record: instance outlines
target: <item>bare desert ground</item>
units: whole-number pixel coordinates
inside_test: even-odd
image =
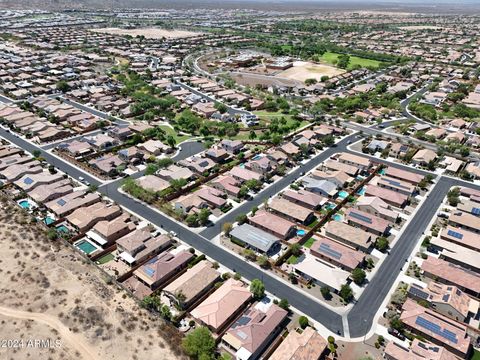
[[[340,69],[330,65],[324,64],[317,64],[309,62],[301,61],[295,61],[292,67],[278,73],[275,77],[282,78],[286,78],[296,80],[303,82],[307,79],[311,78],[315,78],[316,80],[320,80],[322,76],[334,77],[345,72],[345,70]]]
[[[185,358],[179,347],[181,339],[177,330],[141,308],[126,292],[110,282],[102,272],[71,248],[58,241],[51,241],[46,238],[44,228],[31,222],[31,216],[13,204],[0,197],[0,244],[2,251],[0,262],[0,340],[11,340],[10,347],[0,347],[0,359],[30,359],[40,360],[47,359],[119,360],[154,359],[168,360]],[[34,340],[39,340],[44,342],[35,346]]]
[[[110,28],[102,28],[98,29],[93,29],[92,31],[109,34],[118,35],[143,36],[150,39],[160,39],[164,38],[171,39],[184,38],[196,36],[201,35],[201,33],[181,30],[169,30],[157,28],[146,28],[132,29]]]

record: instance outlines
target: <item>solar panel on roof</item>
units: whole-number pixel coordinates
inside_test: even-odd
[[[321,243],[319,247],[319,250],[324,253],[331,257],[332,257],[338,260],[342,257],[342,255],[341,253],[330,248],[330,245],[325,243]]]
[[[460,233],[453,230],[449,230],[448,229],[447,234],[450,236],[454,237],[458,239],[462,239],[463,238],[463,234]]]
[[[59,199],[57,202],[58,205],[60,206],[64,206],[66,203],[67,202],[63,199]]]
[[[419,315],[416,319],[415,324],[419,325],[427,330],[432,332],[442,337],[451,342],[456,344],[458,341],[456,336],[457,335],[452,332],[446,329],[442,329],[439,325],[432,322],[420,316]]]
[[[450,294],[446,294],[442,296],[442,301],[447,302],[449,300]]]
[[[237,326],[243,326],[249,323],[250,319],[251,321],[250,317],[246,316],[243,316],[239,318],[235,324],[235,328]]]
[[[471,212],[472,212],[473,215],[480,215],[480,208],[473,208]]]
[[[28,185],[32,184],[34,181],[29,177],[28,177],[24,179],[24,183]]]
[[[421,289],[417,288],[418,287],[411,286],[409,290],[409,293],[414,296],[424,300],[428,299],[429,295],[429,294]]]
[[[144,270],[147,275],[151,277],[153,277],[154,273],[155,273],[154,269],[153,269],[149,267],[145,267]]]
[[[372,219],[368,217],[358,213],[354,212],[350,212],[350,216],[359,220],[366,222],[370,224],[372,223]]]

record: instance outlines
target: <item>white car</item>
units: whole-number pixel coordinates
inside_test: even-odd
[[[176,232],[172,231],[169,232],[172,237],[176,237],[177,236]]]

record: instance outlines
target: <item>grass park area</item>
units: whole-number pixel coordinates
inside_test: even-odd
[[[165,125],[160,125],[159,127],[163,130],[164,130],[167,136],[169,135],[173,136],[177,144],[178,144],[192,137],[189,135],[179,135],[174,129],[169,126]]]
[[[368,59],[355,56],[350,56],[350,61],[348,66],[348,70],[350,70],[356,65],[358,65],[362,67],[371,67],[378,68],[382,63],[382,62],[375,60]],[[322,55],[321,59],[326,62],[333,65],[337,62],[338,58],[341,54],[331,52],[327,52]]]
[[[269,123],[272,119],[277,118],[281,119],[280,118],[284,117],[287,121],[287,125],[291,125],[295,120],[292,115],[287,114],[283,114],[281,111],[271,112],[263,110],[259,110],[261,111],[254,111],[253,114],[255,114],[260,120],[260,122],[264,121],[265,123]],[[301,121],[300,123],[300,127],[302,127],[308,124],[310,122],[306,121]]]

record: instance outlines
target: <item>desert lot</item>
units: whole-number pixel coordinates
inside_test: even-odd
[[[44,227],[31,222],[31,216],[0,197],[0,244],[2,251],[0,262],[0,339],[14,341],[11,348],[0,346],[0,358],[5,360],[30,359],[40,360],[47,359],[119,360],[154,359],[168,360],[185,358],[180,346],[181,338],[177,330],[141,308],[121,289],[116,286],[95,266],[89,263],[74,250],[57,240],[47,240]],[[43,346],[32,346],[34,340],[44,341]],[[14,348],[22,340],[23,346]],[[50,346],[45,346],[46,341],[50,341]]]
[[[303,82],[307,79],[313,78],[319,81],[322,76],[334,77],[345,72],[344,70],[335,67],[330,65],[324,64],[317,64],[309,62],[301,61],[297,61],[293,63],[293,67],[287,69],[277,74],[276,77],[282,78],[286,78],[296,80]]]
[[[146,28],[132,29],[110,28],[101,28],[91,30],[95,32],[110,34],[115,35],[129,35],[134,37],[137,36],[143,36],[149,39],[160,39],[164,38],[171,39],[184,38],[196,36],[201,35],[201,33],[181,30],[169,30],[158,28]]]

